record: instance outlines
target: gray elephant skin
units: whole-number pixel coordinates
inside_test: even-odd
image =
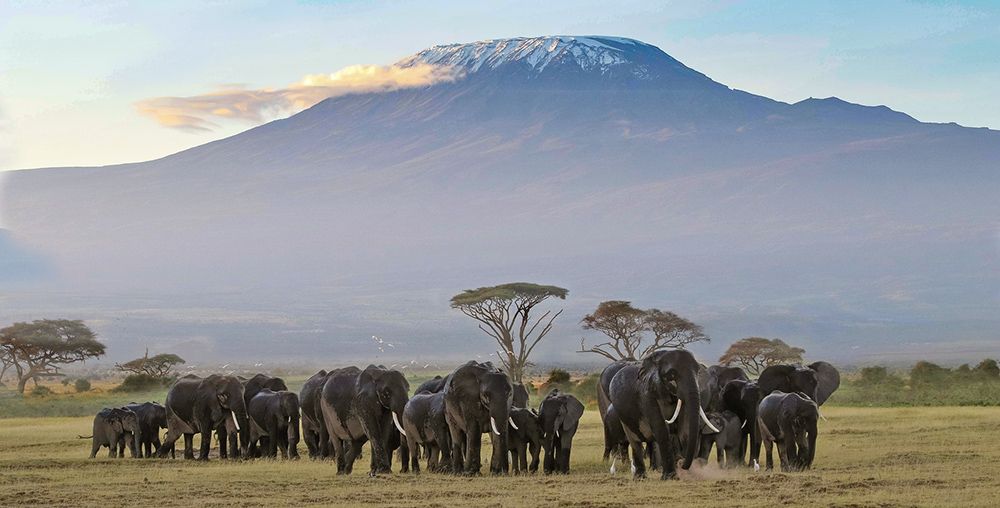
[[[725,410],[734,413],[740,420],[740,438],[738,454],[740,461],[747,460],[746,465],[753,466],[759,459],[761,444],[761,439],[758,426],[756,426],[758,405],[763,395],[757,383],[753,381],[733,380],[726,384],[722,393],[723,406]]]
[[[168,431],[158,452],[159,457],[165,457],[178,438],[183,436],[185,440],[185,459],[193,459],[193,437],[195,433],[201,433],[201,443],[198,460],[208,460],[211,444],[211,436],[214,429],[227,434],[227,419],[239,437],[240,450],[245,456],[249,442],[249,421],[241,381],[234,376],[212,375],[204,379],[193,375],[188,375],[177,380],[168,391],[165,405],[167,413]],[[220,457],[226,457],[226,446],[220,446]]]
[[[278,377],[272,377],[262,373],[258,373],[249,379],[239,378],[244,390],[244,401],[247,407],[254,396],[262,390],[267,389],[274,391],[288,391],[287,387],[283,379]],[[223,432],[221,429],[216,432],[220,442],[220,448],[226,446],[227,436],[236,432],[231,419],[226,421],[226,427]],[[238,447],[238,441],[235,439],[228,439],[228,448],[230,457],[235,458],[240,456],[240,451]],[[263,435],[260,439],[260,448],[254,448],[252,451],[248,445],[248,453],[251,453],[251,457],[255,457],[254,453],[258,452],[261,448],[265,449],[268,448],[268,437]]]
[[[258,391],[248,404],[248,411],[251,422],[250,443],[249,450],[250,456],[258,456],[273,458],[280,452],[284,459],[299,459],[297,447],[299,442],[300,408],[298,395],[288,390],[274,391],[268,387]],[[255,449],[260,442],[259,455]]]
[[[509,470],[508,455],[507,428],[512,399],[512,386],[508,376],[488,362],[484,363],[470,361],[448,376],[444,389],[447,422],[451,433],[453,472],[469,475],[480,474],[482,434],[489,431],[493,448],[490,467],[491,474],[503,474]]]
[[[400,372],[369,364],[363,371],[354,366],[330,372],[323,387],[320,402],[324,423],[336,457],[338,474],[351,474],[355,460],[365,442],[371,442],[371,465],[369,474],[373,476],[382,473],[390,473],[392,449],[400,445],[398,433],[405,435],[402,425],[403,411],[408,400],[409,384]],[[404,445],[403,463],[408,465],[408,457]]]
[[[643,444],[654,443],[661,456],[661,478],[666,479],[676,478],[676,458],[675,439],[683,448],[683,469],[689,469],[695,458],[700,442],[700,421],[708,422],[701,405],[697,374],[699,366],[690,352],[682,350],[655,351],[639,362],[626,362],[613,377],[606,391],[620,418],[631,447],[634,476],[638,478],[645,477],[646,471],[643,456]]]
[[[427,470],[435,472],[449,472],[451,467],[451,449],[450,432],[446,421],[444,393],[440,392],[434,393],[425,391],[416,393],[407,403],[403,412],[403,427],[406,433],[406,440],[411,462],[411,470],[416,473],[420,470],[419,460],[422,454],[427,459]],[[419,453],[422,448],[424,453]]]
[[[815,456],[817,436],[817,425],[819,417],[818,406],[806,394],[775,392],[761,400],[758,412],[758,423],[766,451],[766,469],[773,469],[773,447],[777,444],[782,472],[798,471],[811,468]]]
[[[136,414],[139,425],[139,433],[136,440],[137,453],[138,457],[152,458],[154,453],[161,446],[160,435],[160,429],[167,429],[166,409],[163,405],[153,402],[138,403],[133,402],[124,406]]]
[[[537,472],[540,462],[540,458],[543,441],[543,432],[538,412],[533,409],[514,407],[510,411],[508,431],[508,446],[511,458],[511,470],[516,474]],[[528,453],[532,456],[530,464],[528,462]]]
[[[742,455],[740,455],[741,443],[742,420],[734,413],[730,411],[707,412],[708,418],[719,431],[715,432],[706,425],[702,425],[701,444],[698,457],[705,460],[709,458],[712,448],[716,449],[718,464],[720,468],[732,468],[742,464]]]
[[[110,450],[108,455],[111,459],[124,457],[124,449],[125,443],[129,444],[133,457],[137,457],[135,439],[140,432],[138,420],[136,414],[130,410],[123,408],[103,408],[94,418],[92,436],[77,436],[81,439],[92,439],[92,450],[89,458],[95,458],[101,447],[107,446]]]
[[[544,470],[546,474],[556,473],[569,474],[572,442],[579,425],[579,421],[585,411],[582,403],[572,395],[553,390],[542,401],[539,408],[539,419],[541,423],[543,434],[543,444],[545,452],[544,465]]]
[[[727,383],[734,380],[750,381],[743,369],[739,367],[717,365],[713,365],[705,369],[704,373],[699,373],[699,385],[701,389],[702,405],[706,412],[718,412],[725,409],[722,394],[723,390]]]
[[[528,406],[530,396],[526,386],[522,383],[512,383],[512,408],[527,408]]]
[[[435,377],[424,382],[415,390],[414,394],[427,393],[437,393],[442,391],[445,385],[446,379],[439,375],[436,375]]]
[[[300,391],[299,399],[301,408],[301,434],[308,450],[309,457],[314,459],[330,457],[330,449],[329,436],[324,421],[320,403],[323,387],[329,374],[326,370],[320,370],[306,381]]]
[[[840,374],[830,363],[820,361],[804,367],[791,365],[773,365],[766,368],[758,378],[758,385],[765,396],[776,390],[787,393],[800,392],[808,396],[820,406],[836,391],[840,383]]]

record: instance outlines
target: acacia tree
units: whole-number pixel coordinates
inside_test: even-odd
[[[721,365],[728,365],[739,364],[751,375],[758,375],[768,366],[781,364],[802,363],[805,349],[789,345],[780,339],[768,339],[760,337],[748,337],[735,342],[727,350],[719,359]]]
[[[598,330],[610,339],[587,349],[585,339],[581,339],[581,349],[577,352],[598,354],[613,361],[622,360],[635,360],[643,357],[654,351],[667,348],[684,348],[690,343],[710,340],[704,333],[700,326],[672,312],[655,309],[644,310],[633,307],[629,301],[613,300],[600,303],[595,311],[581,319],[582,327],[586,330]]]
[[[130,361],[123,364],[116,364],[116,368],[123,372],[139,375],[144,374],[156,378],[165,378],[171,375],[173,368],[177,365],[186,363],[183,359],[177,355],[167,353],[154,355],[152,358],[148,355],[148,347],[144,356]]]
[[[37,385],[37,378],[46,375],[59,375],[60,366],[102,356],[105,352],[105,346],[96,339],[96,335],[82,321],[76,320],[37,320],[30,323],[25,322],[17,323],[0,330],[0,348],[10,360],[18,375],[18,391],[22,394],[28,381],[34,379]]]
[[[513,381],[520,383],[529,362],[529,357],[534,348],[552,328],[554,320],[564,311],[547,310],[535,319],[530,315],[534,308],[549,298],[565,299],[569,291],[559,287],[520,282],[467,290],[451,298],[451,306],[479,322],[478,327],[496,341],[500,348],[497,354]]]

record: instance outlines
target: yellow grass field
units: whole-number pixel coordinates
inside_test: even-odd
[[[303,460],[295,462],[261,460],[237,463],[214,460],[207,463],[180,460],[88,459],[90,441],[75,438],[90,433],[91,418],[0,419],[0,505],[67,506],[119,505],[182,506],[294,506],[317,505],[443,506],[646,506],[684,503],[688,506],[999,506],[1000,501],[1000,408],[824,408],[829,421],[821,422],[816,467],[810,472],[792,474],[717,470],[713,464],[683,474],[682,481],[633,480],[626,474],[611,476],[601,460],[602,440],[597,412],[587,411],[575,444],[570,476],[479,477],[469,478],[427,473],[367,478],[367,452],[352,477],[336,477],[332,463]]]

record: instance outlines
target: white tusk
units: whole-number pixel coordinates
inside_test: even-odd
[[[631,473],[634,475],[636,471],[636,468],[634,464],[632,464],[631,467]]]
[[[508,419],[508,421],[509,423],[514,430],[519,430],[519,429],[514,422],[510,416]]]
[[[822,420],[824,421],[828,421],[826,417],[821,413],[818,410],[817,413]]]
[[[679,416],[682,405],[682,399],[678,399],[677,406],[676,404],[675,410],[672,417],[665,422],[668,424],[673,424]]]
[[[235,430],[239,432],[241,430],[236,416],[234,411],[231,411],[232,418],[233,418]]]
[[[401,434],[401,435],[405,437],[406,433],[403,428],[399,421],[396,413],[395,412],[391,412],[393,421],[396,427]]]
[[[494,433],[499,436],[501,434],[498,429],[496,425],[494,417],[491,416],[490,419],[491,426]]]
[[[613,461],[611,466],[610,469],[610,473],[611,475],[615,475],[616,473],[616,463],[617,457],[613,457]]]
[[[745,428],[748,420],[744,420],[741,426],[741,429]]]
[[[715,427],[710,421],[702,408],[699,405],[699,413],[702,419],[711,430],[717,434],[721,431]]]

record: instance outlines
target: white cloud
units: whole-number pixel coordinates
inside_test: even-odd
[[[461,74],[458,70],[450,67],[421,64],[407,67],[364,65],[350,66],[334,73],[307,75],[299,82],[284,88],[270,89],[248,89],[239,85],[226,85],[217,91],[189,97],[160,97],[145,99],[135,104],[139,112],[154,119],[163,126],[190,131],[205,131],[214,129],[218,125],[212,120],[238,120],[255,123],[260,123],[272,117],[303,110],[327,98],[354,93],[387,91],[427,86],[443,82],[450,82],[460,78]]]

